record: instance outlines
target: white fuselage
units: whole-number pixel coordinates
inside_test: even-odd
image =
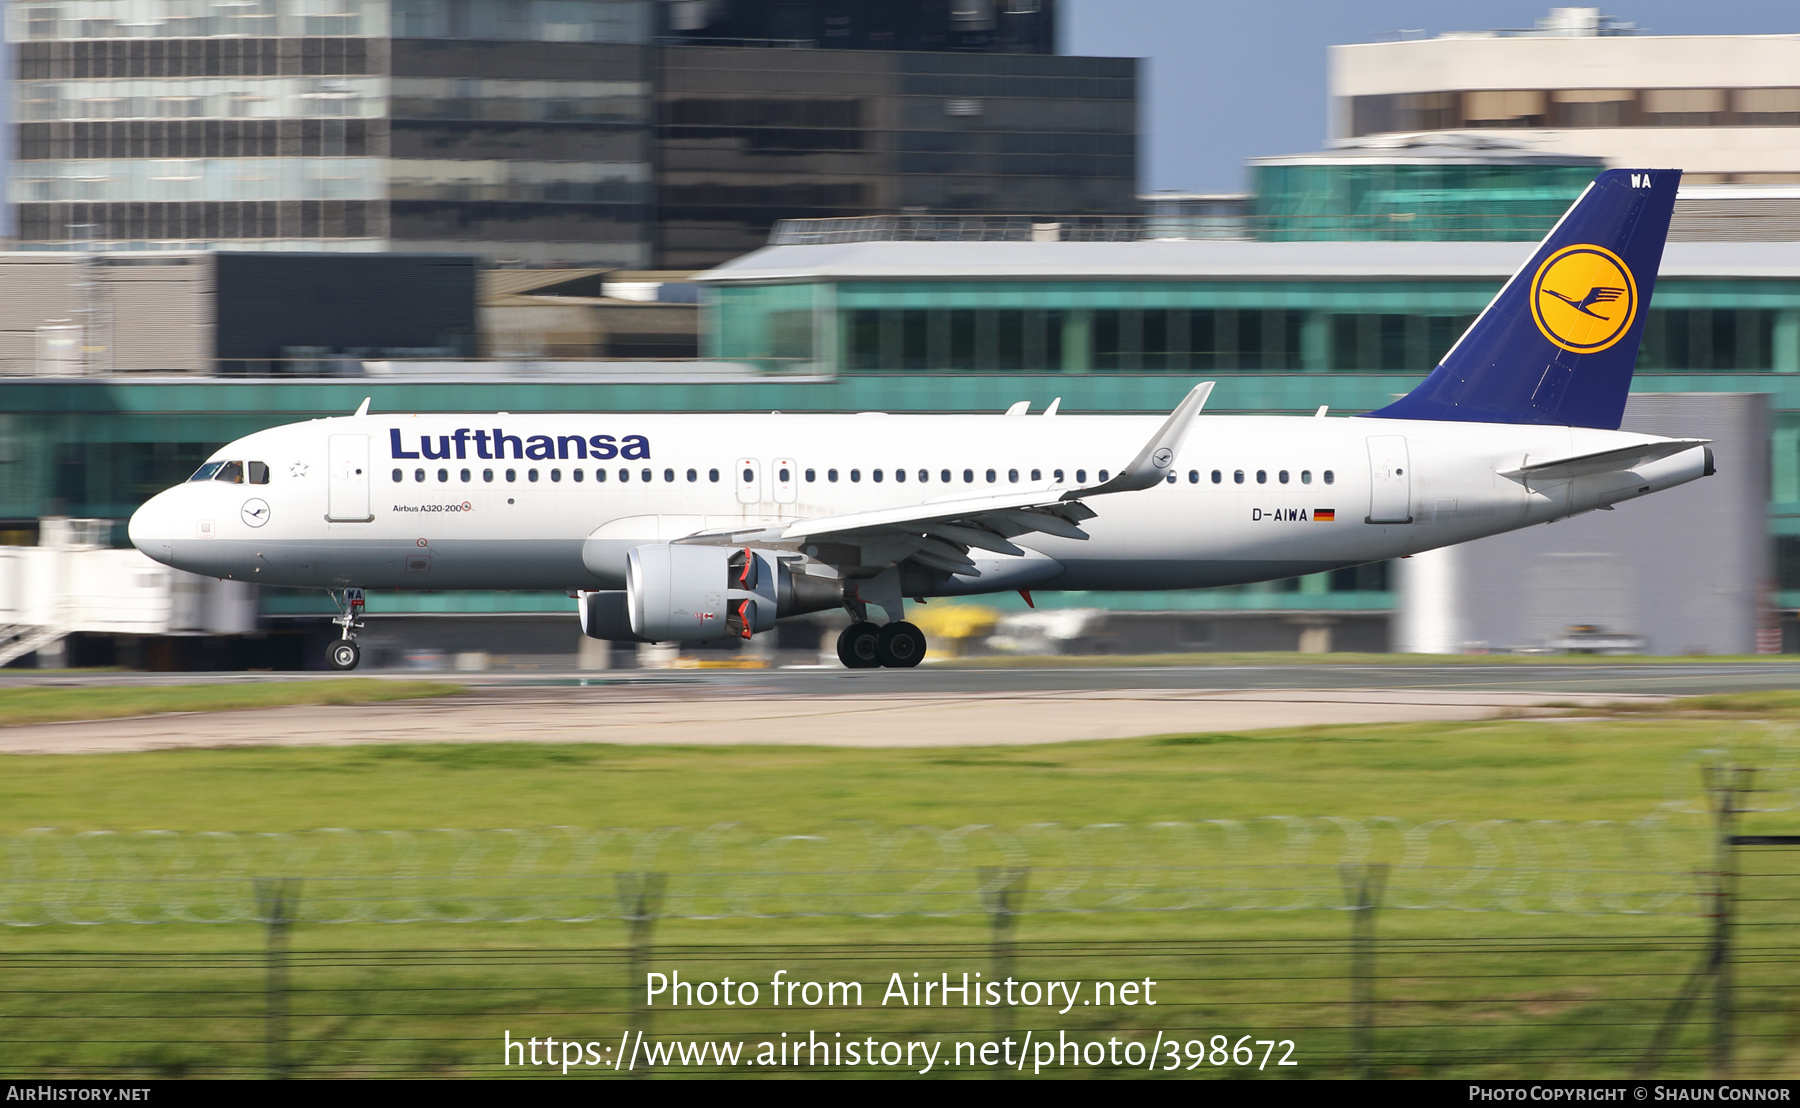
[[[534,414],[365,416],[324,419],[257,432],[216,451],[214,460],[266,464],[266,484],[195,480],[159,493],[132,518],[132,542],[158,561],[204,575],[285,586],[420,589],[622,589],[628,550],[688,535],[1037,487],[1092,485],[1125,466],[1162,421],[1159,416]],[[1648,439],[1640,434],[1563,427],[1377,419],[1207,415],[1199,418],[1175,455],[1172,483],[1089,498],[1088,541],[1031,533],[1017,542],[1062,567],[1033,588],[1135,590],[1205,587],[1275,579],[1405,555],[1564,517],[1700,477],[1705,463],[1699,447],[1629,470],[1536,483],[1503,474],[1531,461],[1598,452]],[[964,578],[947,591],[983,592],[981,580]],[[999,576],[987,587],[1015,587]]]

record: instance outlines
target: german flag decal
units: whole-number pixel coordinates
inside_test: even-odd
[[[1335,509],[1325,508],[1314,509],[1313,518],[1315,522],[1335,522]]]

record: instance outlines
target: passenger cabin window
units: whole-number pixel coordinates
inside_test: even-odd
[[[270,470],[268,464],[257,461],[249,461],[247,465],[249,484],[269,484]]]
[[[1330,485],[1334,483],[1334,472],[1331,470],[1325,470],[1323,473],[1323,480],[1325,484]]]
[[[1222,481],[1222,472],[1216,469],[1211,471],[1210,477],[1213,484],[1220,484]]]
[[[423,483],[426,479],[425,470],[421,468],[415,470],[414,477],[415,482]]]
[[[190,482],[198,482],[211,480],[224,463],[220,462],[209,462],[198,468],[190,478]]]

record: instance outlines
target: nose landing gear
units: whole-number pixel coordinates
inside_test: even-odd
[[[340,593],[335,591],[331,594],[340,614],[331,621],[341,628],[341,639],[330,644],[327,654],[327,662],[330,669],[340,671],[354,670],[360,662],[360,648],[354,640],[356,631],[364,627],[364,622],[361,618],[365,605],[364,589],[359,588],[345,588]]]

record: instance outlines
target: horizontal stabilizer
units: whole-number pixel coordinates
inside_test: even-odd
[[[1513,469],[1500,471],[1500,475],[1517,480],[1537,480],[1566,479],[1603,473],[1624,471],[1706,445],[1712,440],[1704,439],[1659,439],[1610,450],[1543,460],[1528,460],[1522,465]]]

